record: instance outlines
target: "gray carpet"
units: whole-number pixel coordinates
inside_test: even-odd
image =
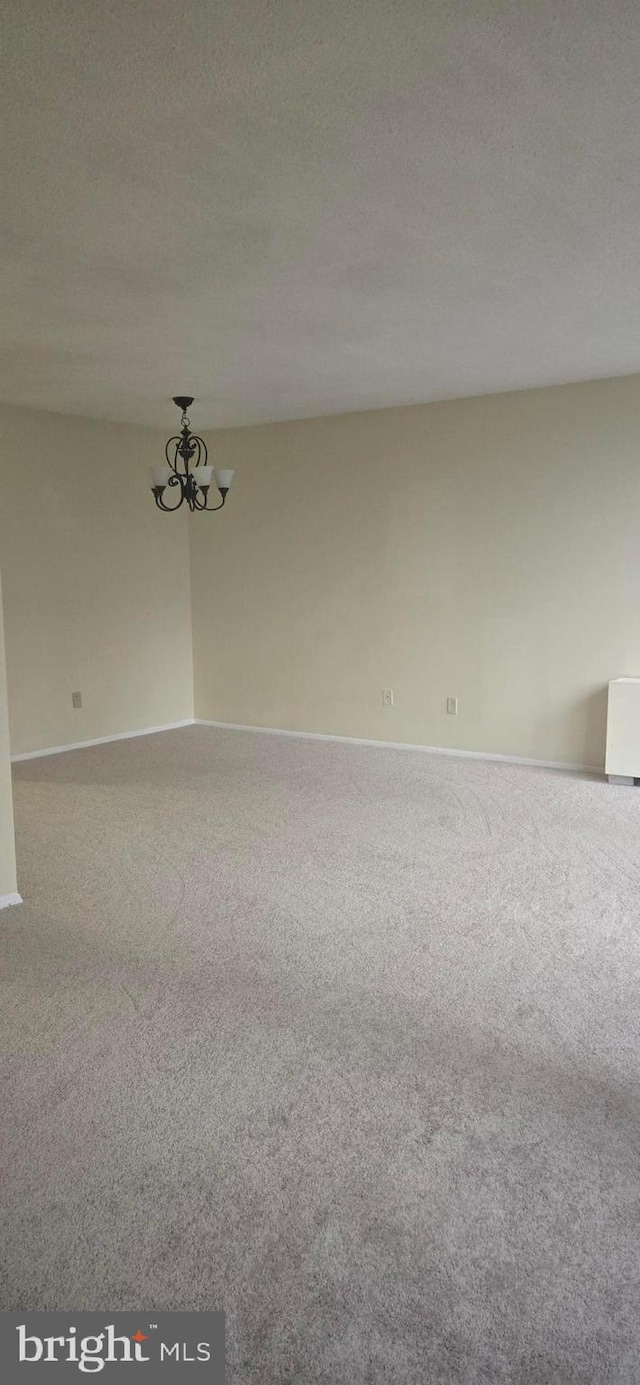
[[[225,1308],[231,1385],[481,1382],[638,1382],[640,1378],[640,993],[640,793],[577,775],[433,756],[194,728],[19,764],[15,772],[20,885],[28,903],[1,917],[4,990],[3,1308]]]

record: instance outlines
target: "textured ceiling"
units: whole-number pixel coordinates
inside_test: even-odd
[[[194,393],[193,425],[218,426],[374,407],[640,371],[640,5],[634,0],[182,0],[9,0],[3,14],[3,236],[0,398],[67,412],[173,426],[173,393]]]

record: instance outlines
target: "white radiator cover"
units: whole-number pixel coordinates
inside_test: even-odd
[[[640,778],[640,678],[624,677],[610,681],[608,689],[607,732],[605,769],[608,776],[625,780]]]

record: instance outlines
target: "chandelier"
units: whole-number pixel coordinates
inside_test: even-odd
[[[152,469],[151,488],[158,508],[167,512],[175,511],[186,501],[191,511],[214,511],[223,508],[234,474],[234,470],[216,470],[207,463],[207,448],[203,439],[191,432],[187,410],[194,401],[191,397],[174,397],[174,402],[181,411],[181,432],[168,440],[165,450],[166,463]],[[220,496],[220,504],[208,505],[208,496],[212,477]],[[173,497],[173,503],[165,503],[165,491],[169,500]]]

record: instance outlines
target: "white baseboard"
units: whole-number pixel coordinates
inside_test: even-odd
[[[514,764],[567,771],[602,774],[602,767],[578,763],[544,760],[498,753],[433,746],[417,743],[398,742],[314,732],[224,722],[196,717],[162,725],[16,754],[11,756],[12,763],[64,753],[70,751],[196,725],[292,738],[307,739],[408,751],[437,755]],[[8,902],[22,902],[18,899],[9,898]]]
[[[189,718],[181,721],[125,732],[68,744],[50,747],[29,752],[18,753],[11,756],[11,761],[16,762],[49,756],[74,750],[162,732],[189,726],[194,724],[194,718]]]
[[[0,910],[10,906],[17,905],[23,903],[22,896],[18,893],[12,893],[4,896],[0,896]]]
[[[255,733],[334,742],[425,753],[437,755],[505,763],[567,771],[603,774],[603,768],[579,763],[542,760],[505,754],[382,740],[250,725],[210,720],[196,717],[193,724]]]

